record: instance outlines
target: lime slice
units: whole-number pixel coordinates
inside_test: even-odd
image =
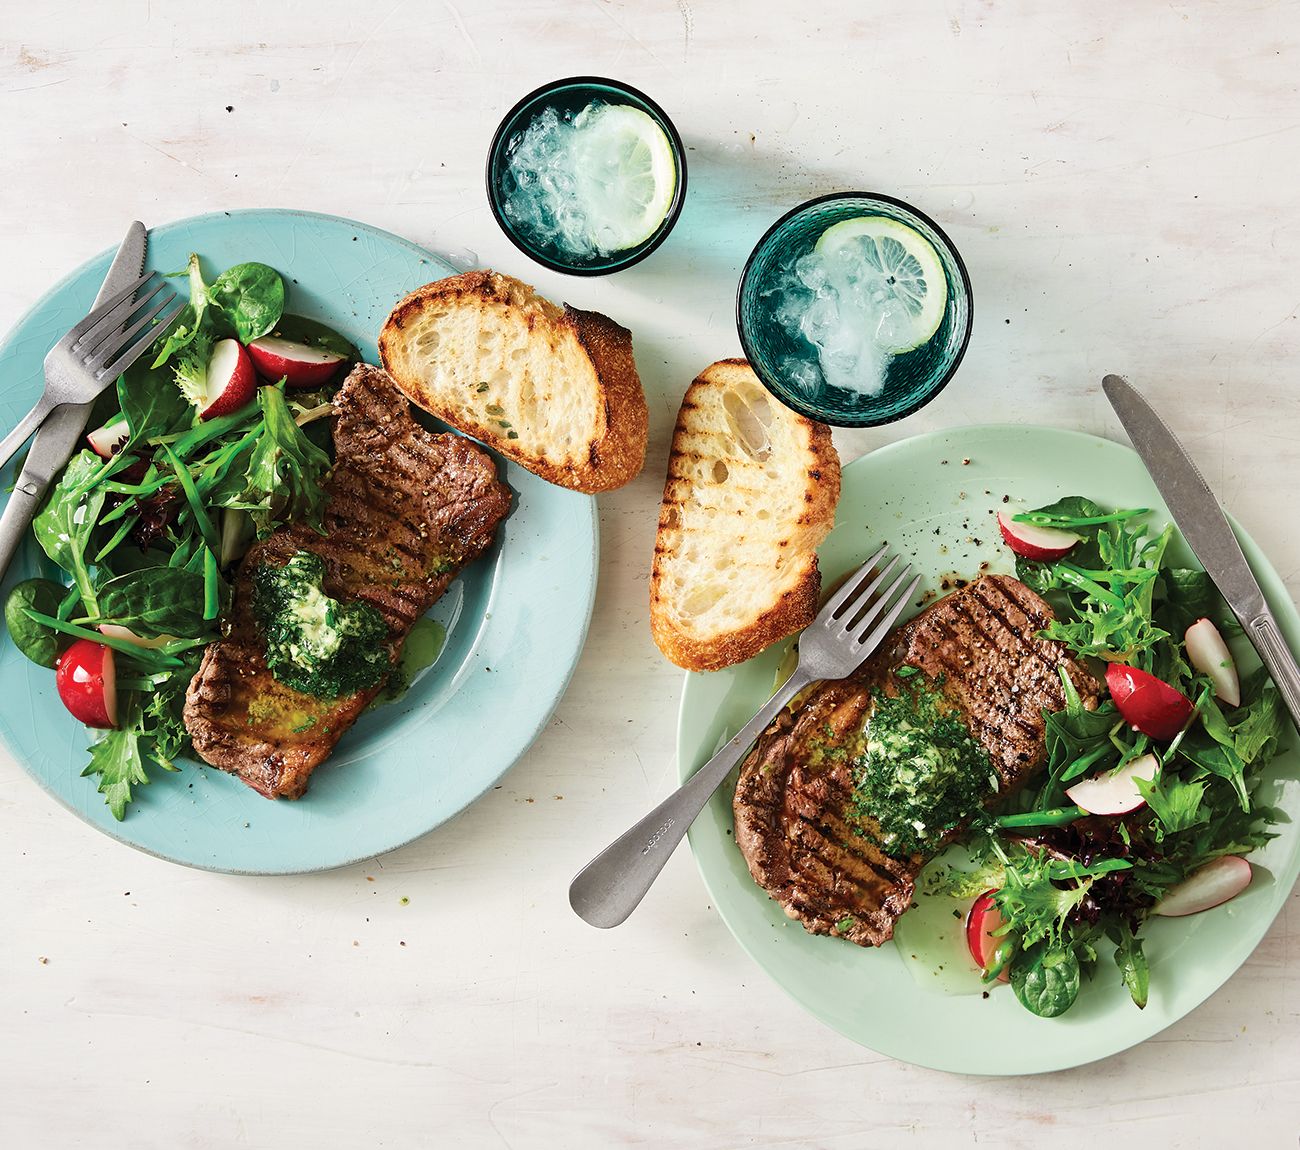
[[[947,298],[947,282],[939,256],[930,242],[915,229],[885,216],[865,216],[841,221],[826,229],[816,243],[814,251],[822,257],[861,262],[861,275],[871,279],[873,291],[883,293],[877,300],[883,308],[892,299],[898,305],[888,327],[890,345],[884,349],[898,355],[924,345],[935,333],[943,320]]]
[[[574,198],[591,223],[596,245],[605,252],[626,250],[647,241],[667,216],[676,190],[677,172],[671,143],[661,126],[648,114],[629,105],[590,105],[575,117],[571,161],[575,181]]]

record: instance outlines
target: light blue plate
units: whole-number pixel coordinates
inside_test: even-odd
[[[313,776],[309,792],[298,802],[266,800],[224,772],[186,760],[179,774],[156,773],[151,785],[140,787],[123,823],[114,821],[91,779],[80,778],[90,734],[61,707],[52,672],[29,663],[5,636],[0,642],[0,739],[36,780],[71,811],[124,843],[185,865],[236,873],[298,873],[342,866],[403,845],[456,815],[495,783],[528,748],[560,700],[581,652],[594,598],[598,549],[595,499],[550,485],[511,463],[497,459],[516,501],[490,552],[465,571],[431,613],[448,627],[448,641],[439,659],[398,703],[366,713]],[[276,267],[286,279],[289,311],[317,318],[348,336],[370,362],[377,362],[375,336],[395,301],[416,287],[455,272],[439,258],[391,234],[337,217],[281,210],[253,210],[205,215],[151,231],[148,266],[166,272],[182,269],[191,250],[199,253],[210,275],[240,261],[258,260]],[[11,428],[40,395],[43,355],[89,309],[113,254],[106,251],[53,287],[0,344],[0,428]],[[51,570],[38,547],[29,540],[16,558],[5,585]]]

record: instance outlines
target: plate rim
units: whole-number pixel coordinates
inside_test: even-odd
[[[966,1077],[1026,1077],[1069,1070],[1106,1059],[1146,1043],[1191,1014],[1225,986],[1256,951],[1288,901],[1294,883],[1278,893],[1275,906],[1259,924],[1252,941],[1226,971],[1192,1002],[1152,1031],[1104,1051],[1028,1069],[965,1069],[943,1064],[943,1060],[906,1057],[878,1048],[832,1021],[822,1010],[769,970],[757,947],[752,947],[733,923],[730,913],[724,909],[697,846],[696,835],[703,843],[703,824],[698,819],[687,832],[693,860],[713,906],[735,942],[773,984],[817,1022],[857,1045],[899,1062]],[[986,434],[1031,436],[1043,434],[1076,440],[1085,444],[1099,444],[1132,456],[1146,470],[1131,445],[1081,430],[1037,424],[1000,422],[935,429],[882,445],[843,465],[846,470],[871,457],[895,454],[898,450],[962,436]],[[696,772],[685,773],[683,747],[688,687],[700,673],[685,671],[682,679],[675,734],[678,783],[683,783]],[[1268,567],[1269,580],[1286,587],[1266,554],[1225,507],[1224,512],[1234,532],[1258,553]],[[1284,630],[1291,629],[1300,615],[1288,592],[1281,622]],[[1277,605],[1270,600],[1270,605],[1278,615]]]
[[[600,573],[600,524],[597,500],[589,494],[584,501],[591,534],[585,609],[576,637],[575,654],[561,681],[556,682],[554,701],[540,715],[511,760],[463,805],[417,833],[374,852],[366,852],[335,862],[308,866],[244,868],[220,865],[171,855],[137,842],[120,832],[121,822],[103,826],[90,820],[24,760],[5,738],[0,744],[30,781],[84,826],[142,854],[175,865],[202,872],[249,877],[279,877],[323,873],[354,865],[409,846],[464,814],[510,772],[533,746],[567,693],[585,649],[595,605]],[[172,219],[156,226],[146,225],[149,237],[161,230],[217,222],[224,219],[277,217],[307,219],[369,233],[431,262],[435,272],[445,268],[450,276],[460,271],[443,256],[401,236],[374,225],[332,213],[282,207],[220,209]],[[0,357],[8,351],[16,335],[56,296],[117,253],[117,243],[83,260],[43,291],[0,336]],[[206,770],[211,767],[196,758],[186,760],[195,769]]]

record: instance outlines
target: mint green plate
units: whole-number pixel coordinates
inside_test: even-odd
[[[27,662],[5,635],[0,641],[0,739],[42,787],[79,817],[131,846],[186,865],[237,873],[297,873],[341,866],[400,846],[456,815],[495,783],[532,743],[562,696],[582,649],[596,585],[597,527],[594,499],[552,486],[511,463],[497,459],[516,500],[491,552],[464,571],[431,613],[449,629],[440,659],[394,704],[366,713],[313,776],[307,796],[295,802],[266,800],[230,776],[192,761],[140,788],[124,822],[114,822],[92,780],[80,778],[90,734],[61,707],[52,672]],[[336,217],[281,210],[255,210],[211,214],[159,227],[150,232],[148,266],[168,273],[183,267],[191,250],[199,253],[212,273],[241,261],[258,260],[276,267],[286,279],[289,310],[319,319],[345,334],[370,362],[377,362],[375,336],[394,303],[411,289],[455,271],[431,253],[388,233]],[[54,286],[0,343],[0,428],[11,428],[39,395],[43,355],[89,308],[113,253],[106,251]],[[30,538],[12,564],[3,591],[17,581],[52,570]],[[8,470],[0,478],[0,491],[12,481]]]
[[[1285,902],[1300,870],[1300,828],[1290,822],[1278,826],[1279,837],[1251,856],[1256,875],[1248,890],[1229,903],[1191,918],[1154,920],[1145,930],[1151,971],[1151,999],[1143,1012],[1133,1006],[1108,955],[1103,955],[1094,981],[1085,983],[1076,1006],[1059,1019],[1040,1019],[1023,1010],[1008,988],[996,987],[989,996],[943,994],[924,984],[932,971],[907,959],[893,941],[874,951],[808,933],[753,883],[732,837],[731,786],[723,786],[694,825],[689,839],[703,878],[722,917],[739,942],[777,983],[815,1016],[866,1047],[905,1061],[944,1070],[983,1075],[1027,1074],[1068,1068],[1116,1053],[1148,1038],[1187,1014],[1225,982],[1253,951]],[[823,580],[830,584],[887,541],[927,574],[923,590],[938,591],[945,576],[973,577],[983,570],[1013,571],[995,521],[997,509],[1039,506],[1067,494],[1084,494],[1106,505],[1151,507],[1158,523],[1169,515],[1138,457],[1127,447],[1088,435],[1046,428],[992,426],[921,435],[880,449],[845,468],[836,526],[819,552]],[[725,672],[687,675],[679,717],[678,760],[682,779],[687,777],[769,697],[782,650],[773,650]],[[1293,649],[1300,647],[1300,619],[1276,572],[1253,542],[1238,530],[1248,558]],[[1293,744],[1267,770],[1264,799],[1296,813],[1300,756]],[[963,947],[954,941],[951,962],[970,963]],[[1258,665],[1248,646],[1236,655],[1245,666]],[[1180,544],[1179,562],[1192,566],[1191,554]]]

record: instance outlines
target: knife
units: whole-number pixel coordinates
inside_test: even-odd
[[[39,429],[0,520],[0,580],[3,578],[53,476],[66,464],[85,429],[94,401],[85,404],[65,405],[55,409]],[[134,221],[113,259],[93,305],[97,307],[140,277],[143,272],[147,246],[147,230],[141,222]]]
[[[1221,508],[1190,458],[1146,400],[1118,375],[1107,375],[1103,380],[1104,391],[1194,554],[1225,598],[1274,681],[1296,725],[1300,730],[1300,668],[1283,638],[1262,591]]]

